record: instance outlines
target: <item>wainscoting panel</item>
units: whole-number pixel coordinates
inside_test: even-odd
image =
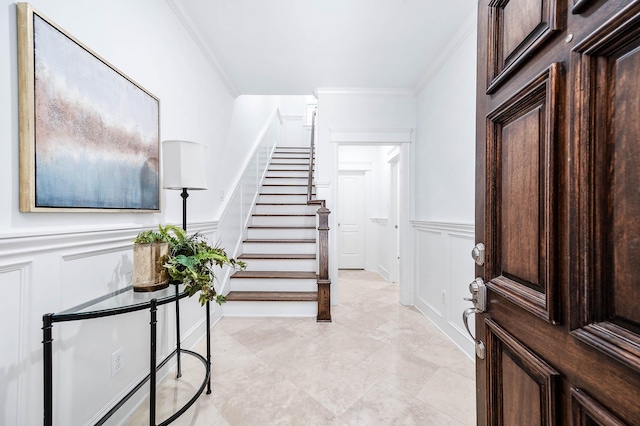
[[[411,221],[415,244],[413,261],[416,292],[414,305],[472,358],[474,351],[472,340],[466,332],[462,320],[462,312],[472,304],[461,299],[469,296],[468,285],[474,278],[474,264],[469,254],[474,245],[474,225],[419,221]]]
[[[40,232],[19,233],[0,235],[0,287],[3,295],[0,306],[0,424],[15,425],[38,424],[42,422],[42,315],[51,312],[59,312],[130,284],[132,275],[132,240],[139,231],[154,228],[155,224],[122,226],[112,229],[47,229]],[[114,317],[67,323],[56,323],[53,328],[54,374],[54,424],[92,424],[148,370],[149,311],[144,311]],[[181,303],[183,347],[190,348],[204,333],[204,311],[194,298]],[[158,351],[166,355],[175,345],[175,314],[172,305],[159,308]],[[124,348],[125,365],[118,375],[111,377],[111,355],[120,348]],[[215,242],[216,222],[190,224],[190,231],[199,231]],[[221,310],[216,304],[212,310],[213,321],[221,316]]]
[[[8,264],[0,264],[0,289],[2,296],[0,303],[0,343],[0,358],[1,362],[0,367],[0,424],[27,424],[23,415],[25,400],[24,396],[28,391],[28,375],[22,373],[26,366],[28,323],[29,318],[25,314],[28,310],[28,304],[31,294],[31,260]]]

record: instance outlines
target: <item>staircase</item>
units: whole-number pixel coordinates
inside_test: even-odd
[[[311,148],[277,147],[271,161],[247,233],[247,239],[243,241],[242,252],[238,259],[247,262],[247,270],[234,273],[231,277],[230,289],[224,309],[224,315],[233,316],[316,316],[318,311],[318,293],[316,251],[316,212],[319,206],[307,204],[307,189]]]

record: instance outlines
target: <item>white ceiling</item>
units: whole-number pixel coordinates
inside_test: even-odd
[[[316,88],[414,88],[467,17],[473,12],[477,0],[182,0],[182,10],[204,47],[208,51],[232,90],[239,94],[287,94],[308,95]]]

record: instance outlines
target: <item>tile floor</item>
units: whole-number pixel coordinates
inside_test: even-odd
[[[340,271],[340,305],[332,308],[333,323],[317,323],[311,318],[224,318],[212,329],[212,393],[201,397],[174,425],[306,425],[475,425],[475,376],[473,362],[435,328],[432,323],[416,310],[398,304],[398,285],[385,282],[378,274],[360,271]],[[158,396],[158,422],[167,418],[174,408],[183,404],[200,384],[204,368],[200,362],[190,357],[183,357],[183,378],[176,380],[172,375],[160,385]],[[144,403],[128,421],[129,425],[148,425],[148,403]],[[204,354],[205,339],[194,350]]]

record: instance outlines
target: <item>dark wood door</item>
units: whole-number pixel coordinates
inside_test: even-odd
[[[477,360],[478,425],[640,425],[640,0],[483,0],[479,1],[478,46],[476,239],[486,245],[486,262],[475,270],[488,287],[488,311],[476,317],[476,336],[486,344],[486,358]]]

